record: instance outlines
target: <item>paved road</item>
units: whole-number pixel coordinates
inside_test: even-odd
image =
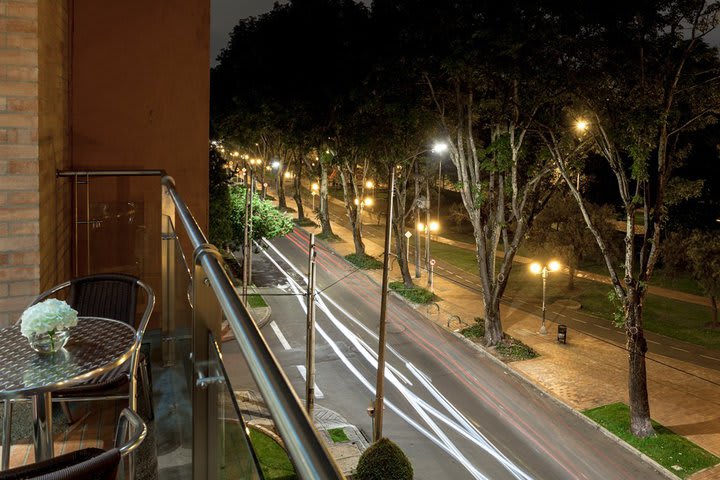
[[[385,434],[399,444],[411,459],[418,479],[450,478],[505,479],[594,479],[663,478],[651,467],[508,372],[444,330],[424,319],[401,301],[391,297],[389,302]],[[317,373],[318,403],[337,411],[367,432],[372,431],[366,409],[374,395],[380,287],[331,252],[321,248],[318,255],[318,287],[322,292],[318,299],[317,322]],[[262,330],[299,395],[303,396],[304,335],[305,322],[304,297],[295,294],[305,291],[307,238],[304,232],[297,230],[287,238],[275,240],[265,253],[254,256],[254,281],[262,290],[273,311],[273,321]],[[237,382],[242,382],[240,365],[228,360],[231,377]],[[232,358],[233,342],[224,349],[228,359]]]
[[[613,327],[608,319],[560,306],[550,305],[547,309],[547,320],[557,323],[566,324],[569,328],[621,346],[625,346],[626,336],[623,328]],[[676,339],[646,331],[649,352],[655,354],[673,358],[707,368],[720,369],[720,352]],[[481,286],[477,272],[465,270],[436,257],[435,274],[477,293],[481,293]],[[382,244],[384,240],[384,224],[378,225],[366,211],[363,216],[363,238]],[[502,301],[506,304],[530,312],[539,312],[540,303],[505,295]],[[345,226],[348,222],[344,207],[335,199],[331,199],[330,204],[331,220]],[[414,258],[414,242],[411,242],[411,258]],[[411,265],[411,274],[415,268]]]

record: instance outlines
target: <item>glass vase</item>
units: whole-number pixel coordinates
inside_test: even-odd
[[[66,329],[62,330],[56,330],[52,332],[32,334],[29,340],[30,347],[37,352],[43,354],[52,354],[62,349],[70,338],[70,331]]]

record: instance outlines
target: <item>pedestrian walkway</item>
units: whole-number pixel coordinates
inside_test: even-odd
[[[559,401],[578,411],[617,402],[627,403],[627,355],[622,346],[570,330],[567,344],[560,344],[555,341],[557,326],[550,320],[547,335],[539,335],[540,317],[522,310],[511,304],[501,306],[504,331],[532,348],[540,354],[538,358],[509,364],[509,368]],[[720,413],[720,371],[705,368],[661,355],[648,355],[648,385],[652,418],[716,455],[720,456]],[[416,311],[445,328],[456,330],[482,316],[483,304],[479,294],[437,276],[434,281],[436,294],[442,299],[430,307],[418,306]],[[341,256],[354,252],[351,230],[332,222],[333,232],[343,240],[327,245]],[[367,255],[378,257],[383,253],[383,246],[364,238]],[[693,475],[692,480],[720,479],[720,467]],[[380,284],[382,272],[378,269],[363,272]],[[396,267],[390,274],[391,281],[399,279],[399,272]],[[424,276],[415,283],[424,286],[427,280]],[[320,229],[308,229],[313,233],[318,233]]]

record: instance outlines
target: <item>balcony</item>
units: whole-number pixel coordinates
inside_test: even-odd
[[[171,178],[159,170],[138,171],[114,171],[58,172],[57,183],[66,183],[74,205],[72,227],[74,271],[78,275],[113,272],[135,275],[151,284],[158,300],[153,318],[142,343],[150,356],[154,418],[141,408],[150,432],[137,454],[137,478],[182,479],[215,479],[219,478],[264,479],[261,454],[256,451],[250,436],[274,439],[286,449],[298,478],[319,479],[344,478],[265,342],[251,314],[238,296],[217,249],[209,244]],[[121,401],[72,403],[74,423],[68,427],[59,409],[55,410],[55,454],[59,454],[91,446],[107,448],[112,444],[116,419],[124,405]],[[34,462],[29,432],[18,425],[11,451],[11,467]],[[14,422],[29,421],[30,411],[17,408]],[[223,343],[223,324],[227,335]]]

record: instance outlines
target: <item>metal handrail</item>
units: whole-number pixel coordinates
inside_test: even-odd
[[[205,236],[185,203],[175,189],[175,183],[171,176],[163,176],[162,181],[176,208],[176,213],[180,219],[196,253],[196,260],[201,264],[245,358],[249,369],[262,395],[289,452],[298,474],[304,479],[344,479],[342,474],[327,450],[278,363],[246,308],[241,301],[225,270],[216,256],[212,254]]]

